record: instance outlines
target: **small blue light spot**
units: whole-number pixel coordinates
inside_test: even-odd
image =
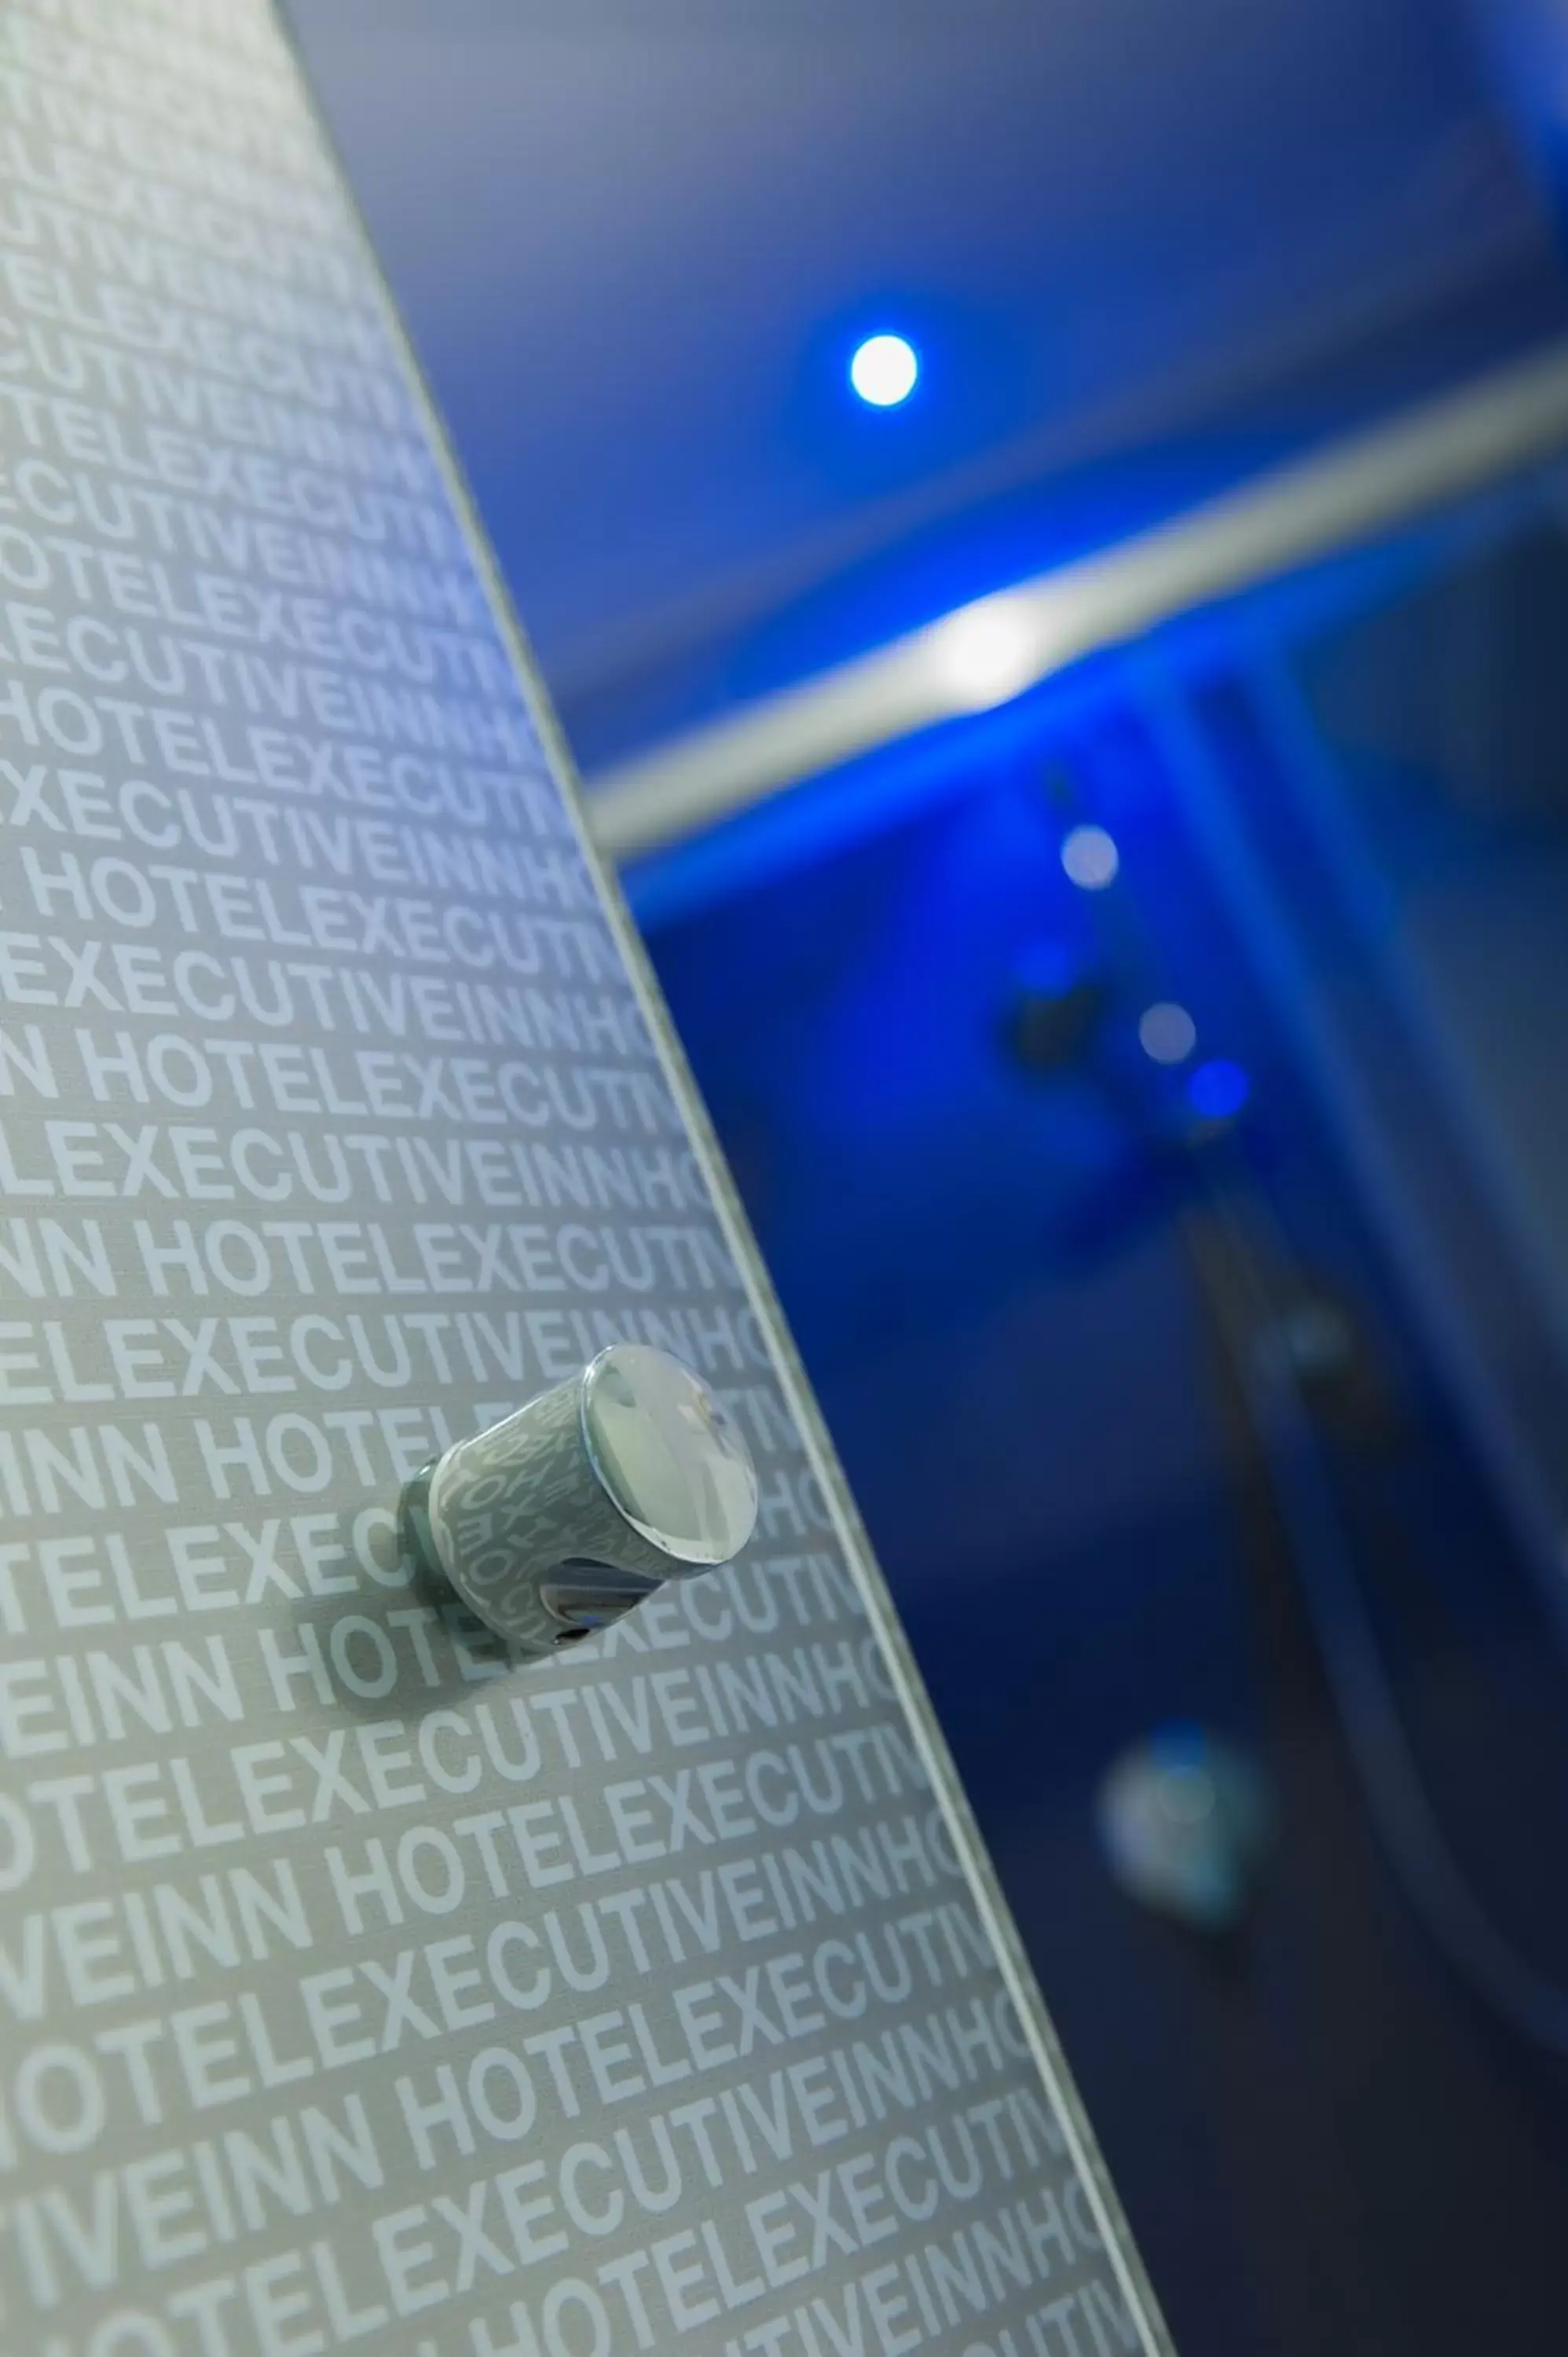
[[[1211,1060],[1201,1064],[1191,1073],[1187,1085],[1187,1101],[1193,1112],[1205,1120],[1226,1121],[1240,1114],[1251,1095],[1251,1084],[1247,1074],[1240,1065],[1228,1060]]]
[[[1088,891],[1102,890],[1114,882],[1120,869],[1120,854],[1114,839],[1104,828],[1092,824],[1079,824],[1067,833],[1060,847],[1061,865],[1069,880],[1079,888]]]
[[[883,333],[866,339],[856,349],[850,362],[850,382],[856,394],[869,405],[886,408],[901,404],[913,391],[919,374],[919,360],[914,347],[900,335]]]

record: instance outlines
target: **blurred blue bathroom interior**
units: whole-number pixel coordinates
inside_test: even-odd
[[[292,0],[295,31],[476,496],[1173,2330],[1190,2357],[1470,2357],[1563,2349],[1558,2243],[1568,2190],[1568,7],[1550,0]],[[1018,670],[944,692],[940,625],[1020,585]],[[858,398],[852,371],[872,338],[901,339],[918,371],[897,399]]]

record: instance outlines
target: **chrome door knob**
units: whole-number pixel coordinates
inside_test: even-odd
[[[457,1442],[411,1479],[403,1494],[403,1543],[426,1577],[446,1585],[494,1631],[524,1653],[542,1655],[609,1625],[669,1579],[690,1577],[726,1564],[748,1542],[757,1519],[757,1480],[746,1441],[709,1388],[674,1357],[649,1346],[627,1343],[609,1346],[575,1375],[472,1438]]]

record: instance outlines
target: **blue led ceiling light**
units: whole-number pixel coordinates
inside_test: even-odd
[[[872,406],[886,408],[901,404],[913,391],[919,375],[919,359],[913,346],[902,336],[882,332],[860,342],[851,360],[849,372],[852,387],[860,399]]]

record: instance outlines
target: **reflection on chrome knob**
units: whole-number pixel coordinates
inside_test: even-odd
[[[751,1537],[757,1512],[757,1480],[746,1444],[711,1391],[679,1361],[650,1346],[616,1343],[573,1377],[476,1437],[455,1444],[409,1480],[401,1501],[403,1542],[423,1574],[451,1588],[489,1627],[525,1654],[543,1655],[610,1624],[671,1578],[689,1577],[729,1562]]]

